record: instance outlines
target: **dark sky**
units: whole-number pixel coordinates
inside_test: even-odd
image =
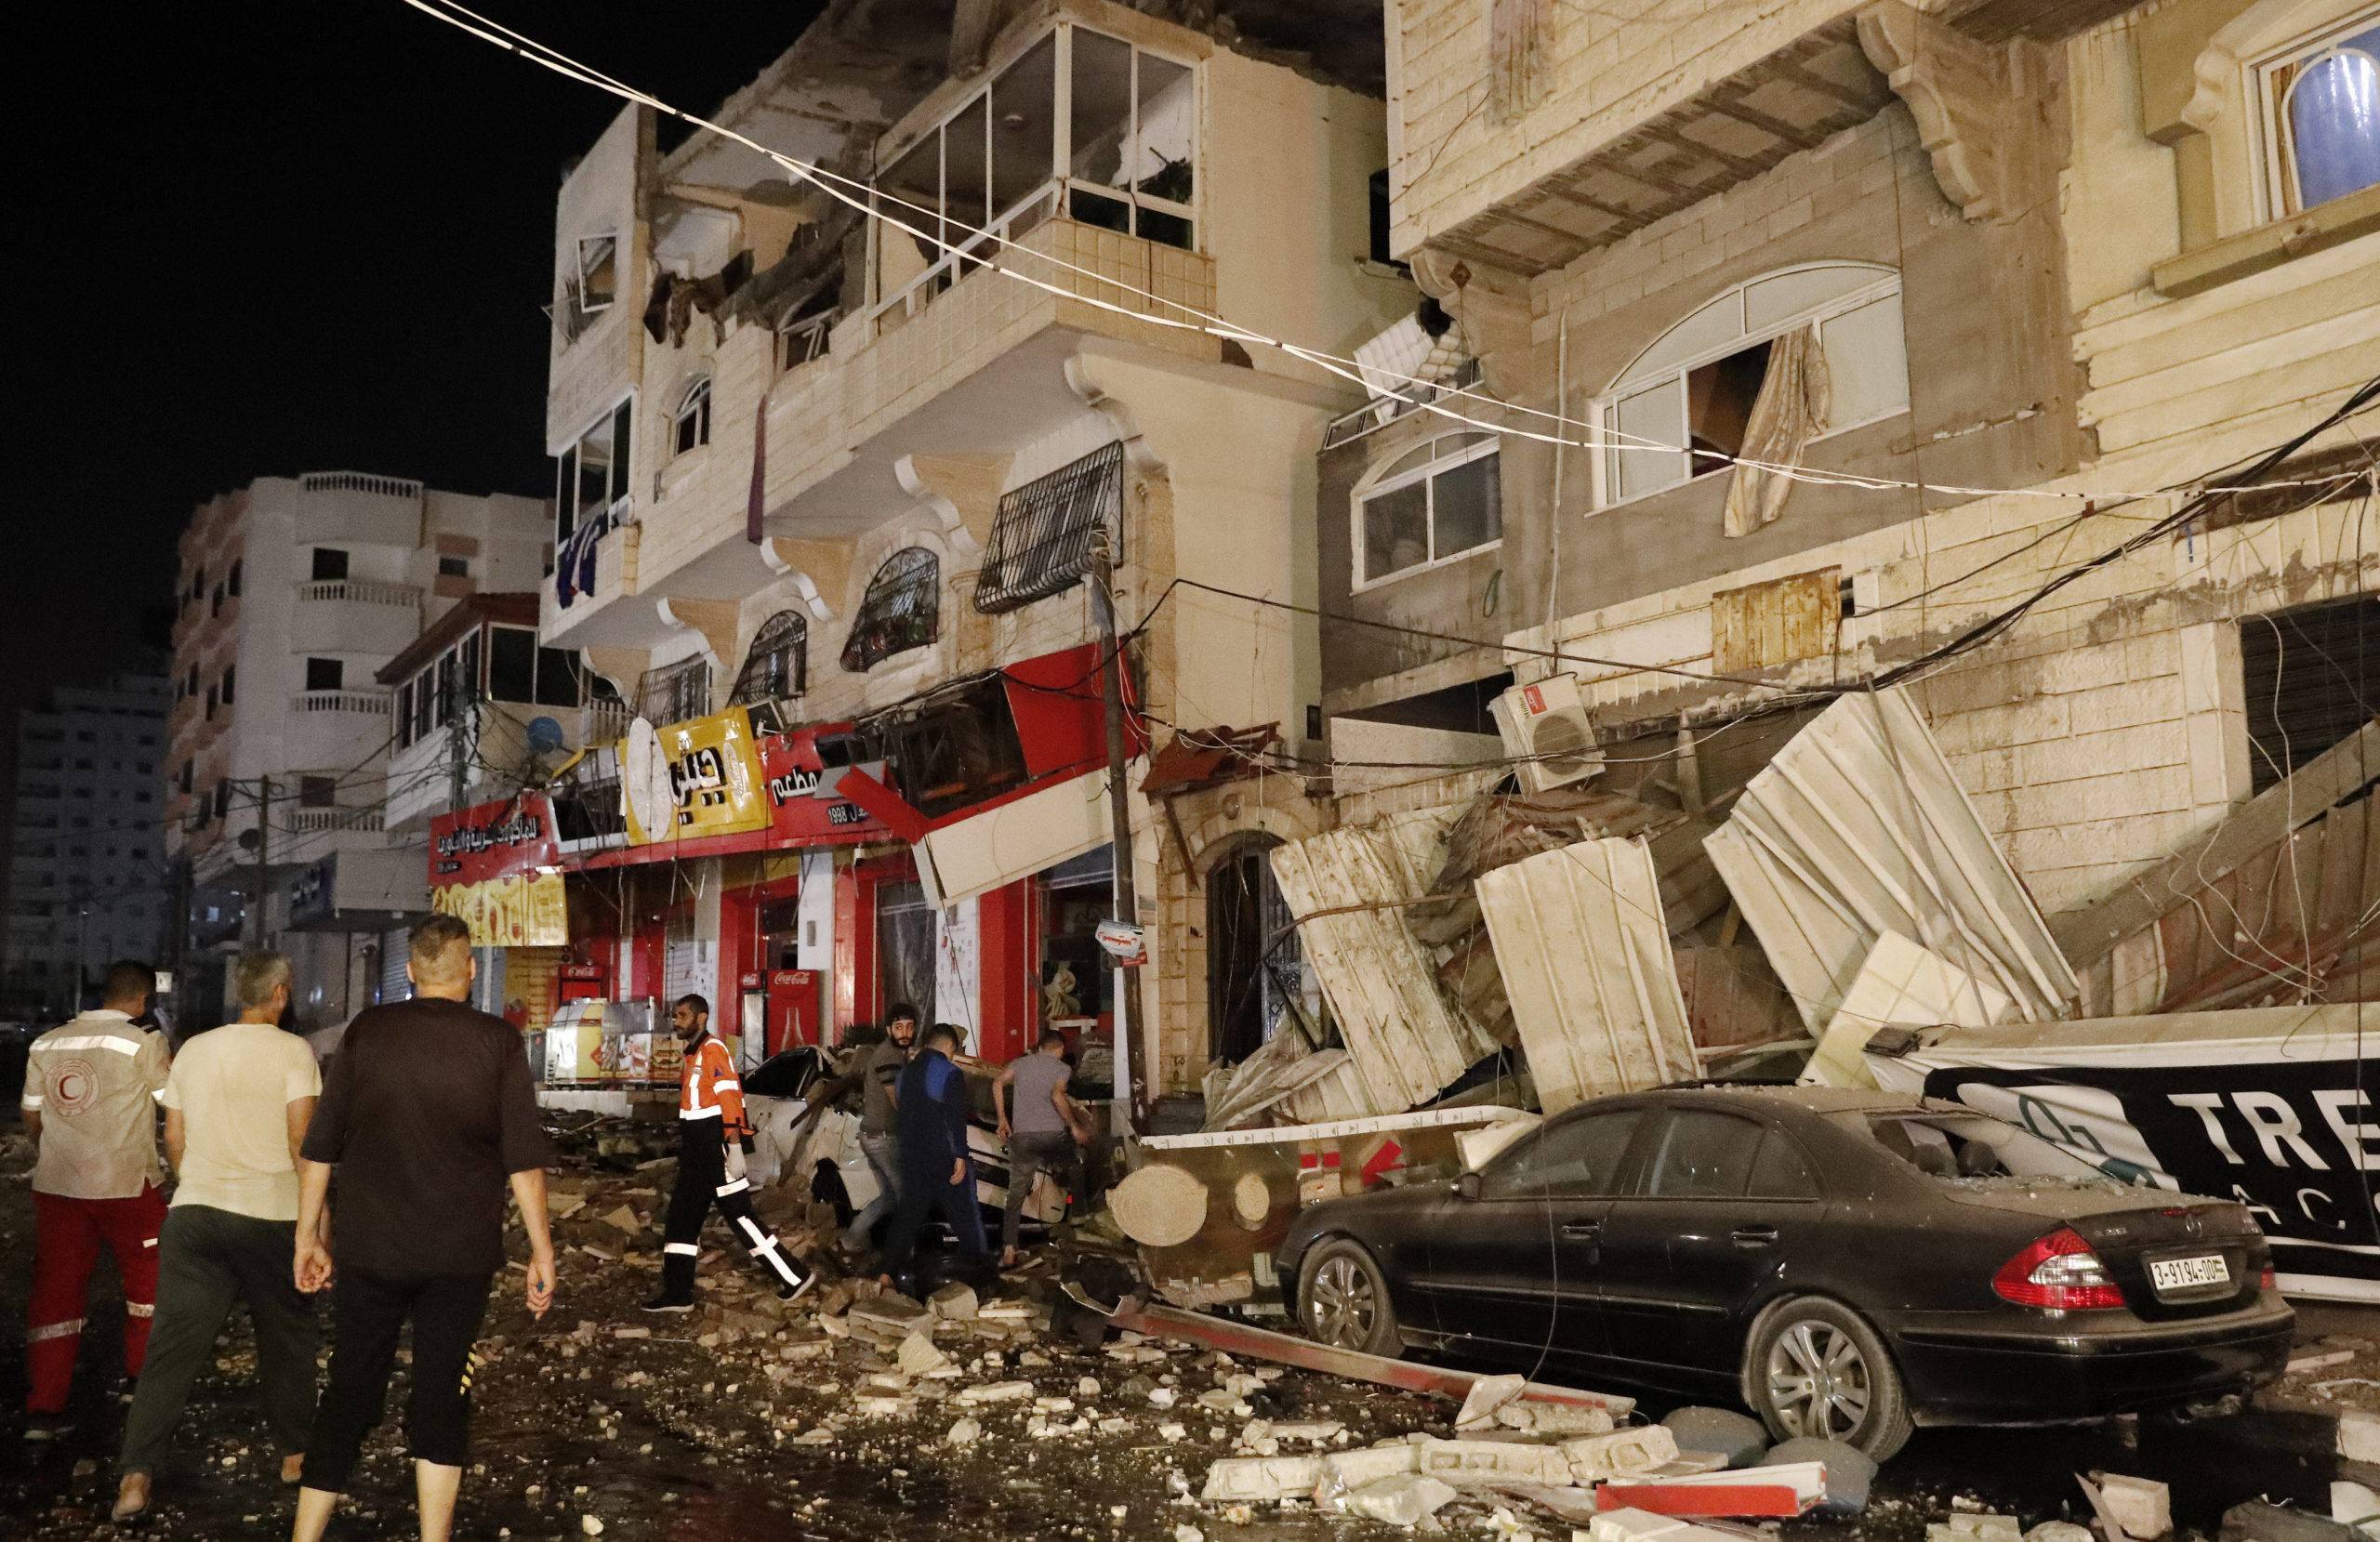
[[[36,7],[14,20],[12,226],[20,264],[11,352],[20,407],[0,498],[6,527],[0,711],[26,692],[105,672],[138,658],[144,611],[162,611],[174,578],[175,539],[194,502],[259,476],[347,468],[410,477],[464,492],[549,490],[541,436],[553,202],[562,165],[585,150],[621,105],[390,0],[219,0],[204,5]],[[478,9],[667,99],[705,111],[753,76],[794,39],[814,3],[475,0]]]

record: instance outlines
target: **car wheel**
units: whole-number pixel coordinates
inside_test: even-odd
[[[1898,1451],[1913,1429],[1901,1379],[1882,1339],[1859,1315],[1835,1301],[1813,1297],[1788,1301],[1764,1313],[1747,1347],[1742,1377],[1748,1401],[1779,1440],[1810,1436],[1855,1445],[1880,1463]]]
[[[1318,1245],[1305,1257],[1299,1272],[1297,1305],[1299,1321],[1311,1338],[1331,1347],[1392,1357],[1400,1353],[1402,1346],[1384,1276],[1368,1250],[1355,1241],[1340,1238]]]

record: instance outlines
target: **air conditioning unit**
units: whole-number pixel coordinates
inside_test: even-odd
[[[1516,771],[1525,790],[1537,793],[1587,780],[1600,774],[1605,767],[1593,719],[1573,675],[1562,674],[1504,692],[1491,706],[1508,753],[1517,760]]]

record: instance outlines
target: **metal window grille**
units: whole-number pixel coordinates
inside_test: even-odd
[[[730,699],[730,705],[747,705],[801,697],[806,689],[808,619],[795,610],[777,613],[761,626],[748,652]]]
[[[2261,792],[2353,734],[2380,713],[2380,598],[2361,596],[2283,612],[2242,617],[2239,628],[2253,791]]]
[[[1058,593],[1078,582],[1085,571],[1095,531],[1120,531],[1122,452],[1120,444],[1111,444],[1002,495],[973,598],[976,609],[986,614],[1001,613]]]
[[[931,645],[938,637],[939,603],[939,560],[931,550],[910,547],[892,554],[872,576],[840,658],[844,670],[864,673],[881,660],[906,651]]]
[[[706,716],[710,712],[711,679],[708,660],[697,657],[645,672],[638,692],[638,715],[657,725],[681,722]]]

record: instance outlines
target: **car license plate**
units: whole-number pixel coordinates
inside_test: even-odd
[[[2153,1285],[2161,1292],[2225,1285],[2231,1282],[2228,1263],[2222,1255],[2203,1256],[2151,1261],[2149,1267]]]

